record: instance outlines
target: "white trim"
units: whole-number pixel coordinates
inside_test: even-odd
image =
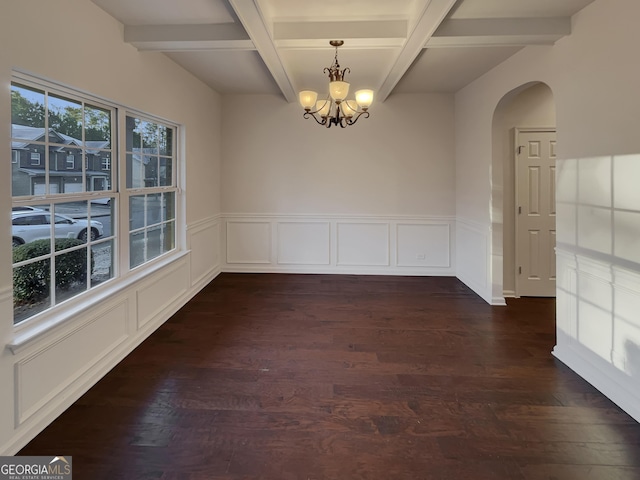
[[[250,213],[232,214],[220,214],[222,232],[221,233],[221,272],[243,272],[327,274],[353,274],[445,276],[455,276],[455,216],[386,215],[320,214],[278,214]],[[438,226],[447,227],[448,239],[441,235],[437,239],[439,247],[437,257],[423,264],[407,265],[398,265],[399,249],[403,247],[398,244],[398,225]],[[293,254],[293,258],[326,258],[328,249],[329,262],[290,263],[282,261],[282,253],[279,249],[279,226],[291,223],[306,225],[324,224],[328,226],[329,240],[328,245],[314,242],[314,251],[303,255]],[[376,237],[379,241],[377,253],[373,253],[371,265],[356,258],[339,258],[339,226],[344,225],[380,225],[386,228],[386,252],[383,260],[381,248],[382,234]],[[229,259],[230,240],[227,226],[238,223],[243,224],[256,223],[270,225],[268,237],[262,234],[252,248],[259,248],[256,252],[246,252],[246,257]],[[271,252],[268,258],[264,256],[266,251]]]
[[[16,325],[14,336],[6,345],[15,356],[20,353],[34,342],[40,340],[43,336],[48,335],[55,329],[62,327],[69,320],[92,308],[97,304],[123,291],[147,276],[159,271],[186,256],[189,252],[181,251],[161,259],[146,268],[137,270],[127,277],[122,277],[119,282],[114,279],[101,287],[97,287],[87,296],[81,295],[58,305],[65,308],[58,308],[54,307],[45,311],[42,320],[38,320],[38,316],[32,317],[22,324]]]
[[[640,390],[639,383],[561,331],[557,331],[557,337],[558,341],[552,352],[553,355],[597,389],[637,421],[640,422]]]

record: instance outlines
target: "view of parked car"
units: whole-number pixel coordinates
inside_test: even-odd
[[[15,206],[13,207],[12,208],[12,212],[16,212],[33,211],[44,211],[41,209],[36,207],[28,206]]]
[[[49,212],[45,211],[28,210],[26,211],[12,211],[12,234],[14,247],[22,244],[42,239],[47,239],[51,237],[51,218],[54,217],[54,230],[56,238],[76,238],[86,242],[88,238],[95,240],[103,235],[103,223],[93,220],[89,222],[85,219],[76,219],[60,214],[53,215]]]

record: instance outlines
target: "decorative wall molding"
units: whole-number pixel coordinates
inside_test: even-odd
[[[9,345],[13,355],[14,396],[11,408],[14,414],[15,432],[0,448],[0,455],[13,455],[90,388],[112,368],[185,304],[221,271],[219,259],[221,241],[220,218],[216,216],[191,224],[187,229],[186,250],[155,263],[150,268],[111,285],[91,302],[85,301],[73,308],[64,322],[45,323],[34,333],[22,332]],[[11,290],[4,295],[11,296]]]
[[[198,286],[201,288],[205,285],[220,272],[220,256],[221,244],[220,237],[221,233],[220,224],[220,216],[218,215],[198,222],[187,229],[187,248],[191,252],[190,261],[190,276],[192,288]]]
[[[579,343],[559,331],[557,337],[557,344],[552,353],[557,358],[601,392],[637,421],[640,422],[640,384],[610,363]]]
[[[406,216],[288,214],[280,215],[246,214],[223,214],[221,218],[223,262],[221,270],[227,272],[332,273],[345,274],[418,275],[455,275],[455,216]]]
[[[246,219],[246,220],[225,220],[226,241],[225,256],[227,264],[268,264],[272,262],[272,223],[267,221]]]
[[[15,363],[15,384],[16,428],[58,396],[65,397],[64,392],[86,372],[105,358],[117,347],[125,341],[129,333],[128,325],[129,324],[127,298],[106,308],[99,309],[97,314],[90,321],[82,323],[61,337]],[[75,352],[70,357],[67,352]]]
[[[640,322],[636,313],[640,310],[640,271],[616,265],[616,257],[574,246],[562,244],[556,248],[557,270],[557,343],[553,354],[633,417],[640,422],[640,387],[637,381],[637,376],[640,369],[640,347],[635,339],[640,338]]]
[[[489,304],[493,304],[497,300],[493,298],[490,279],[490,263],[491,227],[472,220],[458,217],[456,221],[456,263],[457,267],[456,274],[459,279],[480,296]],[[500,304],[504,303],[503,297]]]
[[[331,223],[327,221],[319,221],[290,220],[277,222],[277,265],[329,265],[331,260]]]
[[[136,290],[136,310],[137,328],[141,329],[144,325],[162,315],[168,306],[184,295],[188,288],[189,282],[186,258],[185,261],[175,263],[170,267],[155,275],[153,279],[143,282],[140,285]]]

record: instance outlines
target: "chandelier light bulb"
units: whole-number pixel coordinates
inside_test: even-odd
[[[311,110],[315,106],[317,99],[317,92],[308,90],[299,92],[299,101],[302,107],[306,110]]]
[[[327,99],[323,100],[321,100],[316,103],[316,110],[318,114],[322,117],[326,117],[329,115],[331,106],[331,102]]]
[[[330,84],[330,94],[332,99],[336,102],[341,102],[345,100],[348,94],[350,83],[343,81],[331,81]]]
[[[357,114],[358,108],[356,101],[352,100],[349,100],[342,102],[341,106],[343,111],[344,116],[350,118]]]
[[[367,89],[363,89],[356,92],[356,100],[358,105],[364,110],[369,108],[373,100],[373,90]]]

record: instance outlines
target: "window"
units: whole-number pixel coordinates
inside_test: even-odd
[[[175,159],[173,142],[175,128],[135,116],[127,115],[126,120],[126,183],[129,199],[130,228],[129,233],[130,268],[136,267],[175,248],[176,242],[176,201],[177,185],[173,170]]]
[[[48,318],[48,312],[64,310],[66,302],[79,298],[90,298],[100,285],[126,277],[131,270],[144,268],[144,264],[176,249],[178,192],[176,174],[177,162],[174,141],[178,128],[142,114],[128,113],[119,121],[125,130],[120,152],[113,149],[119,113],[123,108],[75,91],[42,81],[23,74],[15,74],[11,87],[12,113],[11,144],[25,150],[30,168],[12,168],[12,215],[14,324]],[[116,225],[129,225],[129,230],[117,235]],[[19,151],[13,150],[11,163],[20,163]]]

